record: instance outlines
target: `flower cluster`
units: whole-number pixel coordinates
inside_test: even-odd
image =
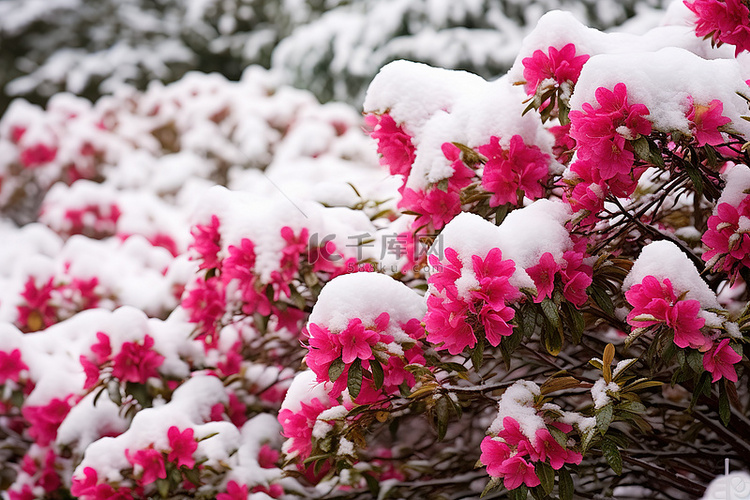
[[[331,331],[327,326],[310,323],[307,328],[309,351],[305,359],[307,364],[316,375],[318,382],[332,382],[333,384],[328,392],[331,398],[337,398],[346,390],[352,368],[355,363],[368,375],[363,378],[359,394],[348,395],[359,404],[375,402],[382,397],[381,391],[386,394],[398,393],[398,386],[405,382],[413,385],[413,376],[403,368],[408,364],[414,363],[423,365],[425,361],[418,341],[425,333],[416,317],[405,324],[392,324],[390,316],[387,312],[383,312],[370,324],[364,324],[360,318],[352,318],[343,330]]]
[[[551,298],[555,287],[559,286],[566,300],[579,307],[585,304],[588,299],[587,289],[592,282],[593,268],[585,263],[585,254],[580,247],[585,247],[585,240],[580,240],[578,247],[564,252],[561,264],[556,261],[551,253],[545,252],[541,257],[538,264],[526,269],[526,271],[533,280],[538,292],[533,302],[540,303],[546,298]]]
[[[498,137],[491,137],[490,143],[479,147],[478,151],[487,158],[482,175],[482,187],[492,195],[489,201],[491,208],[506,204],[519,205],[522,199],[522,195],[532,200],[541,198],[544,194],[544,187],[548,174],[549,157],[545,154],[535,145],[527,146],[519,135],[513,135],[506,149],[500,146]]]
[[[750,196],[745,196],[737,206],[727,202],[721,202],[716,205],[714,212],[708,219],[708,230],[702,235],[702,240],[707,249],[701,256],[707,263],[707,267],[715,271],[726,272],[734,281],[738,277],[741,269],[750,267],[750,236],[747,232],[750,228]]]
[[[296,279],[304,283],[317,283],[358,268],[354,258],[347,259],[338,251],[334,242],[329,240],[318,241],[306,228],[301,228],[297,234],[290,226],[283,226],[278,233],[283,243],[277,265],[266,280],[262,280],[256,268],[257,257],[255,243],[249,238],[242,238],[237,245],[228,245],[223,251],[219,217],[212,215],[210,224],[197,224],[192,231],[194,241],[191,247],[197,255],[200,270],[206,270],[205,276],[198,276],[187,288],[182,298],[181,306],[189,313],[189,320],[199,326],[197,338],[203,341],[207,349],[217,347],[223,320],[227,313],[252,317],[257,314],[265,318],[275,317],[274,328],[298,332],[305,315],[298,300],[302,298],[294,283]]]
[[[629,104],[626,85],[618,82],[612,91],[602,86],[596,90],[595,96],[599,106],[595,107],[589,103],[584,103],[581,110],[570,111],[571,127],[570,135],[577,143],[577,157],[570,170],[580,179],[567,196],[568,201],[575,210],[587,210],[593,214],[600,212],[605,197],[610,191],[616,196],[629,196],[634,191],[639,177],[643,173],[642,169],[634,168],[635,157],[632,141],[651,133],[653,124],[646,118],[650,112],[644,104]]]
[[[519,381],[509,388],[499,402],[499,415],[491,427],[488,435],[481,443],[481,463],[487,467],[487,472],[491,477],[502,478],[505,488],[512,490],[524,484],[531,489],[541,483],[535,471],[535,463],[546,462],[555,470],[559,470],[566,464],[580,464],[583,456],[573,448],[574,443],[568,436],[573,430],[573,426],[560,420],[562,414],[556,405],[548,403],[537,409],[539,396],[539,387],[529,382]]]
[[[522,63],[524,68],[523,75],[526,81],[525,89],[528,95],[543,94],[547,86],[554,86],[560,88],[565,84],[572,85],[576,83],[584,65],[589,58],[587,54],[576,55],[576,46],[572,43],[568,43],[560,49],[550,46],[546,53],[541,50],[535,50],[532,56],[523,59]],[[568,94],[571,88],[567,88]]]
[[[81,311],[97,307],[104,293],[97,277],[87,279],[65,276],[60,280],[56,280],[54,276],[40,283],[31,275],[25,283],[23,292],[20,294],[23,302],[17,306],[17,317],[16,324],[22,331],[31,332],[42,330]]]
[[[102,374],[106,380],[111,376],[123,383],[129,383],[146,384],[150,378],[159,378],[158,370],[166,358],[153,349],[155,340],[147,333],[142,341],[128,342],[122,342],[118,352],[114,355],[109,336],[103,332],[96,332],[98,342],[91,346],[92,357],[81,355],[79,359],[86,375],[84,389],[95,387],[99,382]]]
[[[412,137],[404,129],[402,125],[397,124],[389,113],[379,114],[368,114],[365,118],[365,122],[371,129],[370,136],[377,141],[378,152],[381,156],[380,163],[388,167],[391,175],[404,175],[404,185],[409,175],[415,156],[415,149],[412,143]]]
[[[428,311],[424,320],[428,332],[427,340],[452,354],[458,354],[467,347],[472,348],[477,344],[478,338],[485,338],[493,346],[498,346],[503,337],[513,334],[513,327],[508,323],[515,317],[515,310],[507,304],[520,298],[520,292],[508,282],[515,269],[515,263],[510,260],[503,260],[501,250],[497,248],[490,250],[484,258],[478,255],[471,255],[471,265],[465,264],[458,252],[449,247],[445,249],[445,264],[435,256],[430,256],[430,264],[439,270],[431,275],[428,281],[433,289],[427,299]]]
[[[678,296],[668,278],[660,280],[652,276],[645,276],[640,284],[633,285],[624,295],[633,308],[627,317],[628,323],[635,328],[646,328],[654,326],[665,326],[673,331],[675,344],[679,347],[697,349],[703,353],[703,365],[705,370],[711,373],[714,383],[723,377],[733,382],[737,382],[737,374],[733,365],[739,362],[743,357],[732,348],[729,338],[717,339],[718,335],[704,333],[705,318],[701,317],[702,309],[699,300],[685,299],[683,294]]]
[[[695,32],[697,37],[706,38],[710,37],[715,44],[727,43],[735,46],[735,55],[739,55],[743,51],[750,50],[750,10],[746,2],[742,0],[684,0],[684,4],[697,16]]]

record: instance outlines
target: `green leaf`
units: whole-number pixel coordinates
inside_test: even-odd
[[[690,350],[687,355],[687,362],[694,373],[699,374],[704,372],[703,361],[702,363],[703,356],[696,350]]]
[[[439,441],[443,440],[446,434],[450,415],[449,403],[447,399],[449,396],[443,396],[437,400],[435,407],[436,419],[436,423]]]
[[[627,401],[616,406],[618,410],[619,410],[636,414],[640,414],[645,412],[646,408],[641,402],[635,401]]]
[[[356,358],[350,367],[349,370],[347,382],[347,387],[349,391],[351,398],[354,399],[358,396],[361,390],[363,374],[362,369],[360,358]]]
[[[475,347],[471,353],[471,359],[474,369],[478,371],[481,367],[483,363],[484,351],[484,340],[479,338]]]
[[[329,379],[333,382],[337,380],[345,370],[345,365],[341,358],[338,358],[332,362],[330,366],[328,371]]]
[[[622,474],[622,458],[619,450],[616,444],[610,440],[606,439],[601,444],[602,452],[607,462],[612,469],[618,476]]]
[[[612,421],[613,417],[613,406],[611,402],[598,410],[596,414],[596,419],[597,427],[600,433],[604,435],[608,429]]]
[[[703,180],[699,170],[693,166],[687,163],[686,171],[695,188],[696,192],[699,197],[703,195]]]
[[[728,426],[731,418],[731,412],[729,400],[726,388],[721,382],[719,385],[719,413],[720,419],[724,426]]]
[[[554,471],[550,465],[545,462],[540,461],[535,463],[535,471],[541,483],[541,486],[546,494],[548,495],[552,492],[554,485],[554,481],[555,475]]]
[[[563,448],[567,448],[568,437],[566,433],[563,432],[559,429],[551,425],[546,427],[547,428],[557,443]]]
[[[493,491],[500,488],[502,485],[502,479],[498,477],[491,477],[479,498],[482,498]]]
[[[701,395],[710,396],[711,390],[711,374],[708,372],[703,372],[699,378],[695,386],[691,400],[689,406],[688,411],[692,411],[692,410],[699,399],[700,399]]]
[[[610,316],[614,316],[614,306],[612,302],[611,298],[604,289],[598,286],[591,286],[590,288],[592,297],[599,308]]]
[[[585,319],[583,313],[581,312],[568,302],[564,302],[563,306],[565,309],[568,326],[572,340],[574,344],[580,344],[585,327]]]
[[[497,207],[495,214],[495,224],[499,226],[503,222],[509,211],[510,204],[505,204]]]
[[[645,161],[650,161],[651,153],[648,140],[644,136],[640,136],[639,138],[633,141],[630,141],[631,147],[632,145],[634,151],[638,158]]]
[[[368,489],[370,493],[373,497],[377,497],[380,491],[380,484],[378,480],[371,474],[364,473],[363,475],[367,484]]]
[[[157,488],[159,495],[163,498],[167,498],[169,494],[170,487],[170,483],[167,479],[156,479]]]
[[[441,367],[447,371],[454,371],[460,373],[465,373],[469,371],[466,367],[459,363],[451,362],[441,363]]]
[[[509,490],[508,498],[512,500],[526,500],[528,496],[528,489],[525,484],[521,484],[520,486],[513,490]]]
[[[384,372],[381,364],[377,359],[373,358],[370,362],[370,367],[373,377],[373,381],[376,389],[382,388],[384,381]]]
[[[556,306],[554,302],[549,298],[545,298],[541,303],[541,307],[544,314],[554,329],[559,328],[560,324],[559,314]]]
[[[564,467],[558,471],[558,489],[560,500],[572,500],[574,493],[574,483],[569,471]]]

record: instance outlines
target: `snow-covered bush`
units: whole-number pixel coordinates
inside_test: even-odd
[[[318,104],[310,94],[279,85],[265,70],[250,69],[239,83],[193,73],[177,83],[102,99],[91,105],[63,93],[45,109],[17,103],[1,121],[3,214],[29,224],[3,223],[0,274],[0,461],[0,489],[4,498],[215,498],[222,500],[281,498],[584,498],[602,494],[618,498],[696,498],[729,460],[735,465],[750,463],[748,360],[744,350],[750,328],[747,256],[750,123],[749,68],[742,43],[746,22],[723,14],[743,2],[698,1],[672,5],[661,26],[641,35],[599,32],[563,12],[546,13],[522,44],[509,73],[497,80],[400,60],[386,65],[368,87],[363,120],[348,105]]]

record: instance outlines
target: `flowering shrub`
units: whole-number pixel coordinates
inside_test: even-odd
[[[20,103],[1,119],[0,140],[5,157],[0,199],[4,216],[36,220],[21,227],[3,221],[0,267],[0,405],[0,489],[4,499],[77,498],[428,498],[450,496],[569,499],[595,496],[697,498],[724,463],[747,464],[750,435],[744,422],[748,400],[748,220],[750,100],[742,59],[681,27],[699,2],[672,10],[662,26],[644,35],[606,34],[587,28],[562,12],[548,13],[524,42],[510,73],[497,81],[402,61],[391,63],[371,82],[362,120],[348,107],[317,104],[305,93],[274,85],[267,73],[250,70],[238,84],[196,74],[172,85],[87,104],[62,96],[45,110]]]

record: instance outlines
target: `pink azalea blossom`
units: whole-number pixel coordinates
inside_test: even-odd
[[[487,304],[479,313],[479,318],[482,323],[487,341],[493,346],[498,346],[504,336],[510,336],[513,332],[513,326],[508,323],[515,317],[515,311],[510,307],[503,307],[498,310],[494,309]]]
[[[532,455],[532,460],[537,460],[544,461],[549,460],[551,467],[555,470],[559,470],[566,462],[568,455],[567,450],[560,445],[546,428],[541,428],[536,431],[533,447],[536,456]]]
[[[510,457],[510,450],[507,444],[501,441],[488,436],[482,440],[480,447],[482,452],[479,460],[487,467],[487,473],[493,477],[499,477],[503,474],[499,469],[504,461]]]
[[[380,115],[369,114],[365,118],[366,124],[373,129],[370,136],[378,142],[377,149],[381,157],[380,161],[382,165],[388,166],[392,175],[402,175],[407,178],[415,158],[415,148],[412,143],[411,137],[388,113]]]
[[[547,180],[549,157],[535,145],[527,146],[520,135],[513,135],[510,140],[507,150],[500,146],[498,137],[494,136],[490,137],[490,143],[479,147],[478,151],[488,158],[482,176],[482,187],[493,195],[490,199],[490,206],[494,207],[509,203],[516,205],[518,201],[518,194],[519,190],[528,198],[533,200],[542,197],[544,193],[543,185]]]
[[[16,382],[19,382],[20,372],[29,368],[22,360],[21,352],[19,349],[15,349],[9,352],[0,351],[0,386],[4,384],[9,380]]]
[[[527,487],[532,488],[539,485],[540,481],[535,472],[533,464],[529,463],[519,455],[514,455],[503,462],[496,470],[503,475],[503,482],[505,487],[510,490],[517,488],[524,483]]]
[[[247,500],[248,494],[248,486],[244,485],[240,486],[236,481],[232,480],[227,485],[225,493],[219,493],[216,498],[216,500]]]
[[[96,334],[98,342],[91,346],[91,352],[95,355],[96,359],[96,363],[102,364],[108,360],[112,353],[112,350],[109,336],[105,333],[100,331]]]
[[[607,180],[619,175],[628,175],[632,169],[635,157],[631,146],[627,141],[634,140],[640,135],[647,135],[651,133],[651,122],[644,117],[650,113],[643,104],[628,105],[626,84],[617,83],[612,91],[602,86],[596,90],[595,95],[599,107],[595,108],[589,103],[584,103],[581,110],[570,111],[571,127],[571,135],[578,145],[578,157],[583,160],[588,160],[598,167],[601,178]]]
[[[278,415],[278,420],[282,427],[282,435],[286,438],[292,440],[287,455],[297,455],[303,460],[311,455],[312,447],[311,443],[313,427],[319,414],[331,406],[328,404],[323,404],[318,398],[314,398],[307,403],[301,401],[299,410],[294,412],[289,409],[282,409]]]
[[[53,278],[49,278],[43,285],[37,287],[35,279],[30,276],[26,282],[21,297],[26,301],[17,307],[18,315],[18,323],[24,332],[43,330],[57,321],[57,308],[51,304],[52,294],[55,289],[53,282]]]
[[[740,222],[746,223],[750,216],[750,197],[746,197],[737,207],[725,202],[717,204],[714,215],[708,218],[708,229],[702,237],[702,241],[707,248],[702,257],[713,270],[727,272],[733,280],[738,276],[741,267],[750,267],[750,235],[740,231]]]
[[[23,166],[30,169],[38,167],[49,163],[55,160],[57,153],[57,147],[52,146],[42,143],[37,143],[21,150],[20,155],[20,160]]]
[[[121,381],[145,384],[150,377],[159,377],[158,368],[163,364],[165,357],[153,350],[154,340],[150,335],[146,335],[142,343],[134,342],[127,342],[123,343],[119,353],[114,357],[112,375]]]
[[[702,146],[706,144],[715,146],[725,142],[724,138],[719,128],[731,122],[728,117],[723,116],[723,101],[716,99],[712,100],[707,106],[694,103],[692,96],[688,97],[690,107],[686,115],[690,123],[690,128],[699,146]]]
[[[700,330],[705,325],[705,319],[698,317],[701,309],[700,304],[697,300],[679,300],[668,277],[661,281],[653,276],[646,276],[640,284],[633,285],[625,294],[626,299],[633,307],[626,320],[632,327],[646,327],[663,324],[674,330],[674,342],[679,347],[702,348],[708,341]]]
[[[171,426],[168,430],[168,437],[171,450],[168,455],[167,460],[174,463],[179,467],[185,466],[190,469],[194,467],[195,463],[193,456],[198,447],[198,443],[194,437],[194,429],[188,428],[181,432],[177,426]]]
[[[240,243],[239,247],[232,245],[228,246],[228,255],[224,260],[222,266],[222,279],[227,282],[233,279],[239,280],[242,286],[247,286],[252,283],[255,277],[253,271],[255,264],[256,256],[254,243],[249,238],[243,238]]]
[[[460,148],[452,143],[447,142],[442,144],[441,149],[446,159],[451,160],[451,165],[454,171],[453,175],[448,179],[449,189],[460,190],[467,186],[471,183],[474,176],[474,171],[465,164],[462,160]]]
[[[566,300],[579,307],[583,305],[588,299],[587,290],[593,281],[593,268],[583,262],[584,253],[579,251],[571,250],[563,253],[563,263],[560,274],[563,285],[563,294]]]
[[[267,444],[263,444],[260,449],[258,456],[258,462],[261,468],[271,469],[276,468],[276,464],[279,460],[280,456],[279,452],[272,448]]]
[[[220,241],[221,237],[219,232],[220,222],[216,215],[212,215],[210,224],[204,225],[197,225],[190,231],[195,241],[189,247],[195,250],[202,261],[199,266],[199,269],[208,269],[220,267],[220,261],[218,254],[221,249]]]
[[[523,442],[527,442],[528,438],[523,433],[520,428],[520,425],[518,421],[512,417],[507,416],[503,418],[503,429],[498,432],[498,436],[510,445],[517,446]]]
[[[580,73],[589,56],[584,54],[576,56],[576,46],[570,42],[560,49],[550,46],[547,53],[540,50],[534,51],[533,55],[522,60],[524,68],[525,88],[527,94],[532,95],[536,92],[540,83],[548,79],[553,79],[558,86],[568,81],[572,83],[577,82]]]
[[[747,5],[742,0],[695,0],[691,2],[685,0],[684,4],[697,15],[696,30],[696,35],[701,38],[711,36],[715,43],[727,43],[735,46],[735,57],[744,50],[750,50],[750,12]]]
[[[713,384],[723,378],[736,383],[738,379],[734,364],[740,362],[742,358],[729,344],[730,339],[723,339],[710,350],[703,355],[703,365],[705,370],[711,373]]]
[[[346,328],[338,334],[339,340],[341,345],[342,361],[346,364],[352,363],[355,359],[368,360],[372,355],[372,346],[376,344],[379,340],[379,335],[371,330],[366,329],[359,318],[355,318],[350,320]]]
[[[503,308],[507,302],[513,301],[520,297],[520,292],[509,281],[515,271],[515,263],[509,259],[503,260],[501,249],[493,248],[488,252],[487,256],[483,259],[476,255],[472,256],[473,269],[479,283],[479,290],[472,291],[472,296],[484,300],[493,308],[499,310]]]
[[[30,424],[28,431],[29,436],[40,446],[46,446],[55,440],[58,428],[69,412],[72,406],[68,401],[71,396],[69,396],[64,399],[53,398],[47,405],[37,406],[27,406],[23,407],[22,412],[23,416]]]
[[[455,355],[460,353],[467,347],[472,348],[476,345],[477,339],[472,328],[467,321],[469,310],[469,304],[459,299],[451,300],[436,295],[432,295],[427,298],[428,311],[424,320],[428,332],[426,340],[437,345],[443,344],[439,349],[447,349],[450,354]]]
[[[152,448],[142,449],[132,453],[127,448],[125,451],[126,458],[130,464],[141,468],[140,476],[138,482],[139,486],[145,486],[154,482],[158,479],[166,479],[166,471],[164,459],[162,453]]]
[[[551,253],[545,252],[541,257],[539,263],[527,269],[526,271],[532,279],[537,289],[537,295],[534,300],[535,303],[540,303],[546,298],[551,298],[554,287],[554,283],[555,275],[562,269],[556,261]]]

